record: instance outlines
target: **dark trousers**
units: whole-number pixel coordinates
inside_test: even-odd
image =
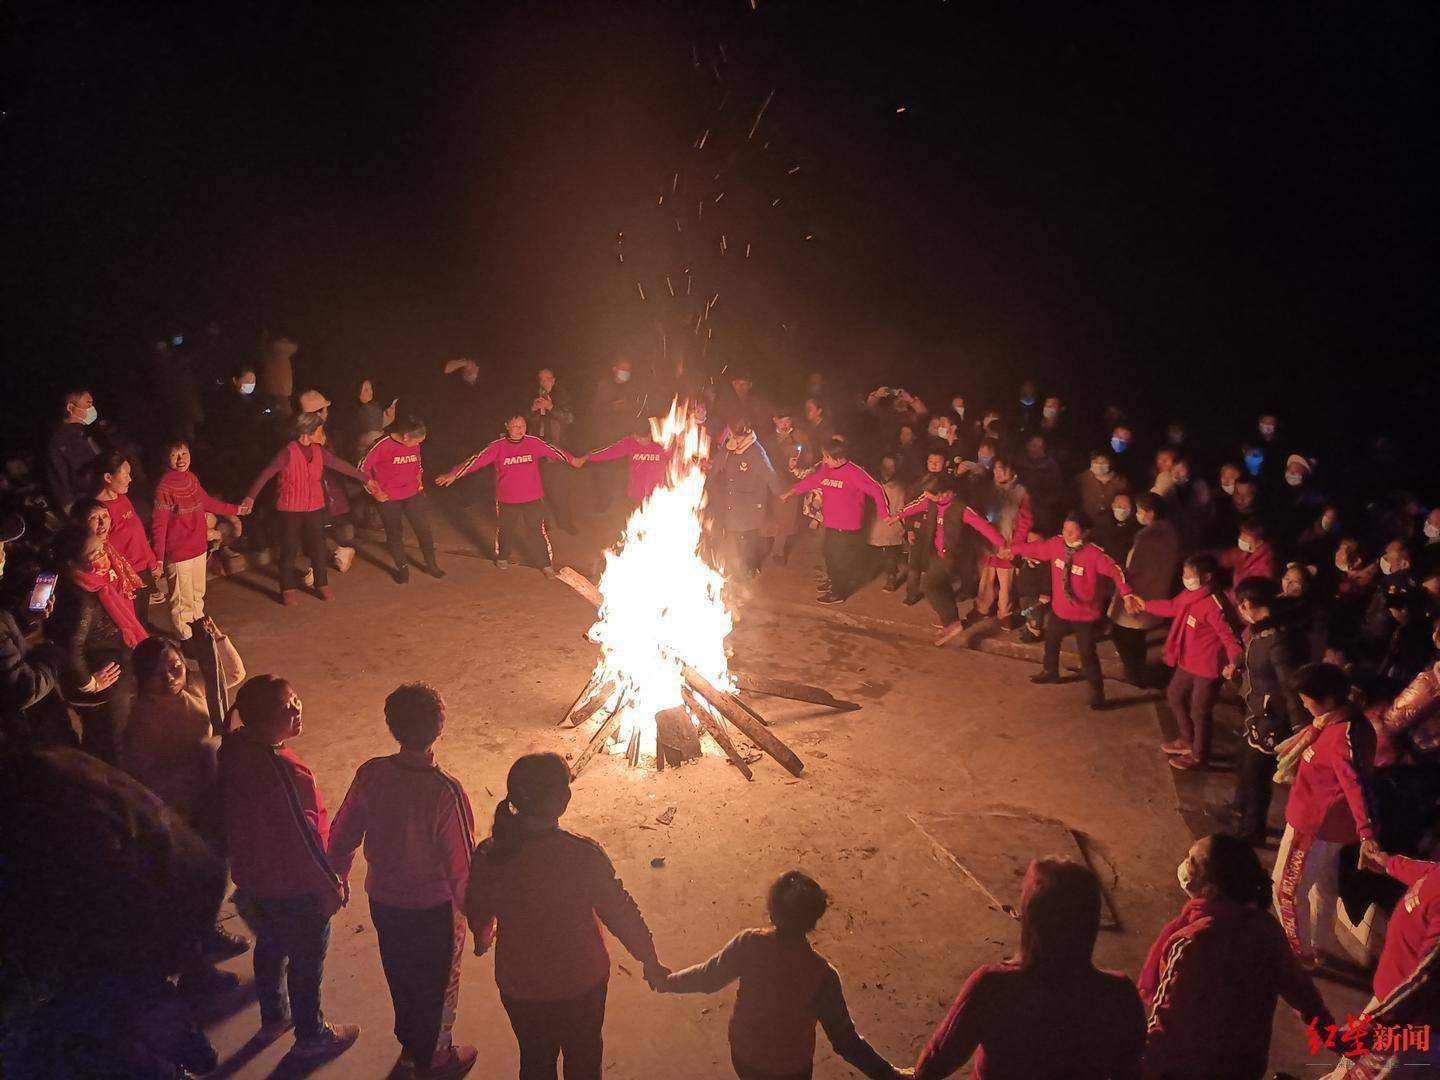
[[[133,606],[137,617],[146,629],[153,632],[154,628],[150,617],[151,605],[150,601],[155,592],[155,582],[158,574],[163,574],[163,570],[157,565],[156,569],[143,571],[139,575],[142,585],[136,592],[133,599]]]
[[[733,560],[732,565],[736,571],[748,576],[759,572],[764,558],[764,542],[758,529],[735,531],[725,530],[725,539],[728,550],[728,557]]]
[[[1203,762],[1208,759],[1213,708],[1218,697],[1222,680],[1218,678],[1207,678],[1176,668],[1167,690],[1167,702],[1177,722],[1181,739],[1190,744],[1192,756]]]
[[[844,599],[854,593],[862,585],[865,566],[865,538],[862,530],[840,530],[827,527],[823,530],[822,550],[831,593]]]
[[[545,493],[545,501],[555,523],[560,529],[568,531],[573,529],[572,466],[559,462],[546,462],[541,466]]]
[[[446,995],[457,959],[453,908],[450,902],[426,909],[412,910],[382,905],[371,898],[370,909],[377,936],[381,961],[392,999],[395,1019],[394,1034],[409,1060],[426,1067],[437,1051]]]
[[[397,570],[409,566],[404,546],[403,519],[408,520],[418,542],[426,565],[433,567],[436,563],[433,534],[426,495],[423,491],[407,499],[381,502],[378,506],[389,549]]]
[[[923,595],[923,578],[926,560],[923,552],[918,543],[910,543],[905,546],[907,554],[905,580],[906,588],[906,598],[912,600],[917,599]]]
[[[282,590],[298,588],[298,581],[295,569],[295,559],[302,545],[314,571],[314,583],[317,588],[328,585],[328,560],[324,529],[326,513],[322,510],[300,512],[278,511],[281,528],[279,579]]]
[[[1237,774],[1233,805],[1238,821],[1238,831],[1243,835],[1264,835],[1274,788],[1273,777],[1277,758],[1255,748],[1242,739],[1237,750],[1236,767]]]
[[[880,571],[884,575],[887,585],[893,586],[898,584],[901,578],[900,559],[902,548],[899,544],[891,546],[874,546],[873,549],[878,555]]]
[[[84,655],[91,672],[97,672],[113,662],[119,665],[121,672],[119,679],[108,689],[95,695],[78,694],[74,696],[75,711],[80,723],[80,743],[83,750],[108,764],[117,765],[129,718],[136,700],[137,686],[131,662],[130,649],[89,651]]]
[[[948,555],[944,556],[932,555],[924,574],[924,593],[943,626],[947,626],[959,620],[958,606],[953,581],[955,568],[952,556]]]
[[[521,1001],[501,996],[521,1050],[519,1080],[555,1080],[557,1059],[563,1054],[563,1075],[566,1080],[599,1080],[602,1074],[603,1054],[603,1025],[607,984],[602,982],[597,988],[577,997],[558,1001]]]
[[[551,550],[545,525],[546,505],[544,499],[521,504],[499,504],[496,545],[497,559],[508,562],[514,561],[539,567],[551,566]]]
[[[1104,700],[1104,690],[1096,647],[1096,633],[1099,621],[1071,621],[1059,617],[1052,609],[1047,619],[1045,629],[1043,671],[1051,675],[1059,675],[1059,658],[1061,643],[1066,636],[1073,633],[1081,660],[1082,672],[1091,689],[1092,701],[1099,702]]]
[[[284,1017],[287,1009],[293,1018],[297,1037],[302,1038],[318,1034],[325,1022],[320,1004],[320,989],[330,933],[330,918],[322,912],[316,896],[283,899],[238,898],[237,909],[255,934],[253,954],[255,984],[263,1024]]]
[[[1124,668],[1127,680],[1137,685],[1144,685],[1146,681],[1147,657],[1147,630],[1114,625],[1111,631],[1111,638]]]

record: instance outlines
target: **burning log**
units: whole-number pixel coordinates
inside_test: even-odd
[[[707,678],[688,664],[682,664],[681,669],[684,681],[689,689],[711,706],[763,751],[774,759],[793,775],[800,776],[804,770],[804,764],[784,742],[768,731],[764,720],[750,707],[731,694],[717,687]],[[570,567],[562,567],[555,576],[598,608],[602,602],[601,594],[595,585]]]
[[[775,736],[761,723],[757,723],[751,711],[733,696],[717,688],[707,679],[688,665],[684,665],[682,670],[688,686],[762,750],[773,758],[794,776],[801,776],[805,765],[785,743]]]
[[[615,706],[608,714],[570,770],[572,782],[593,757],[603,749],[609,738],[618,727],[623,713],[626,695],[622,692],[617,701]]]
[[[770,677],[732,671],[731,674],[740,690],[770,696],[825,706],[843,712],[859,710],[861,706],[857,703],[835,698],[830,692],[822,688]]]
[[[612,679],[586,698],[586,693],[594,687],[593,679],[565,717],[561,722],[561,726],[568,722],[571,727],[580,727],[602,709],[607,701],[609,701],[616,688],[616,681]]]
[[[700,757],[702,752],[697,729],[682,705],[663,710],[656,714],[657,737],[656,742],[656,755],[657,769],[662,769],[669,765],[675,766]]]
[[[704,729],[720,747],[730,761],[741,773],[747,781],[753,781],[753,773],[748,764],[737,749],[727,733],[708,707],[686,686],[681,689],[682,697],[692,713]]]

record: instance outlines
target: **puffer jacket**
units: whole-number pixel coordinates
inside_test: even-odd
[[[1276,744],[1311,722],[1294,688],[1295,673],[1304,659],[1304,644],[1292,625],[1272,617],[1247,628],[1244,639],[1242,695],[1245,703],[1244,736],[1251,748],[1274,755]]]
[[[1381,731],[1391,742],[1409,746],[1419,754],[1435,762],[1440,762],[1440,662],[1421,672],[1394,700],[1381,718]]]

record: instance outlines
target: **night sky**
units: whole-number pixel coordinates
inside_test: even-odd
[[[134,397],[148,337],[217,316],[247,343],[264,329],[296,335],[316,381],[373,371],[403,390],[411,369],[463,352],[495,365],[554,364],[573,381],[590,380],[620,351],[647,367],[672,349],[708,366],[749,365],[783,397],[808,366],[868,373],[930,395],[1008,396],[1025,373],[1088,407],[1117,398],[1152,432],[1171,416],[1248,426],[1260,406],[1333,425],[1346,441],[1387,429],[1415,452],[1433,443],[1437,347],[1436,111],[1440,5],[1425,3],[1060,4],[643,2],[383,5],[6,4],[4,32],[4,376],[8,418],[22,384],[86,377],[121,400]],[[693,320],[718,291],[710,319],[696,336]],[[690,266],[692,294],[668,297]]]

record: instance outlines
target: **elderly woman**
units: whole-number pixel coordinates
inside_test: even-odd
[[[80,525],[62,534],[55,546],[61,569],[54,614],[46,623],[47,635],[60,649],[64,696],[81,714],[83,748],[113,765],[134,698],[134,681],[130,671],[131,650],[149,636],[134,612],[133,598],[141,583],[123,557],[112,558],[104,541]]]
[[[1145,601],[1169,599],[1173,594],[1182,559],[1181,537],[1175,526],[1165,518],[1166,507],[1161,497],[1151,492],[1136,497],[1136,520],[1140,527],[1134,536],[1125,565],[1125,577],[1135,594]],[[1150,631],[1164,624],[1164,618],[1143,610],[1128,611],[1117,596],[1111,608],[1112,639],[1124,667],[1126,680],[1135,686],[1147,686],[1146,668],[1147,638]]]

